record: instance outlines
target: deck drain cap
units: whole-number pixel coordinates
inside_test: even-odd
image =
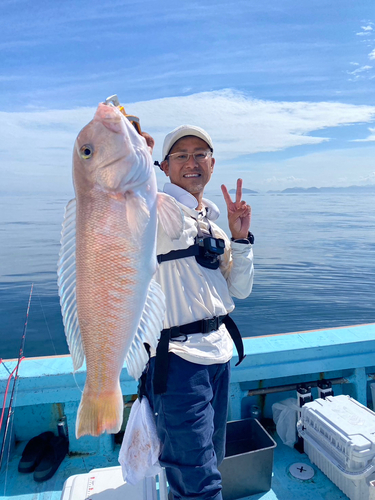
[[[305,463],[294,463],[289,467],[289,471],[292,476],[296,478],[304,481],[309,480],[314,476],[315,472],[313,468],[307,464]]]

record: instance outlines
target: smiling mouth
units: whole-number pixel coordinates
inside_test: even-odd
[[[183,177],[186,178],[196,178],[201,176],[201,174],[197,173],[195,174],[184,174]]]

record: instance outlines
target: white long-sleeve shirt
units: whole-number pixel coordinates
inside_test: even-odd
[[[214,237],[225,239],[225,252],[220,257],[220,267],[215,270],[206,268],[198,264],[194,256],[162,262],[159,266],[154,278],[161,286],[166,297],[166,313],[163,328],[187,324],[199,320],[229,314],[235,307],[231,296],[238,298],[246,298],[252,290],[254,269],[252,245],[230,241],[226,234],[213,222],[219,215],[219,211],[215,204],[205,199],[203,200],[204,210],[196,211],[197,199],[186,191],[170,182],[164,186],[164,192],[175,198],[184,215],[185,221],[185,228],[179,240],[171,240],[164,231],[161,224],[158,225],[157,246],[157,254],[166,254],[173,250],[185,249],[194,244],[198,231],[198,225],[202,233],[209,234],[209,227]],[[169,351],[188,361],[205,365],[228,362],[233,354],[233,342],[224,324],[218,330],[208,333],[183,336],[169,342]]]

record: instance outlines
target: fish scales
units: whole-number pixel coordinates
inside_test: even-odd
[[[130,228],[126,222],[126,201],[116,202],[106,196],[102,196],[87,211],[85,204],[77,209],[77,254],[76,258],[77,268],[77,307],[84,350],[86,354],[86,362],[88,369],[87,384],[98,392],[108,392],[117,390],[118,373],[122,367],[125,355],[139,322],[140,313],[137,301],[144,302],[149,279],[145,282],[140,279],[140,260],[135,258],[140,250],[135,240],[131,238]],[[98,227],[102,228],[105,219],[104,229],[97,231]],[[121,351],[121,356],[117,355],[117,350]]]

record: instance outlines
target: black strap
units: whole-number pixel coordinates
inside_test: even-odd
[[[239,330],[237,326],[233,320],[229,315],[226,315],[223,321],[236,347],[239,359],[235,366],[238,366],[243,360],[246,356],[244,353],[244,347],[242,337]]]
[[[166,254],[158,254],[157,259],[159,264],[166,261],[179,259],[191,256],[195,256],[199,255],[199,246],[200,245],[196,244],[185,249],[175,250],[173,250]]]
[[[168,364],[168,348],[170,339],[185,335],[199,333],[208,333],[212,331],[216,331],[223,322],[225,324],[232,338],[238,352],[239,360],[236,366],[238,366],[246,356],[244,354],[244,348],[241,335],[235,323],[228,315],[221,316],[200,320],[180,326],[176,326],[162,330],[160,340],[156,350],[155,369],[153,383],[154,394],[162,394],[166,392],[167,386]]]
[[[153,383],[154,394],[162,394],[166,392],[167,375],[168,367],[168,349],[170,337],[169,331],[163,333],[162,330],[161,335],[156,351],[155,365]]]

